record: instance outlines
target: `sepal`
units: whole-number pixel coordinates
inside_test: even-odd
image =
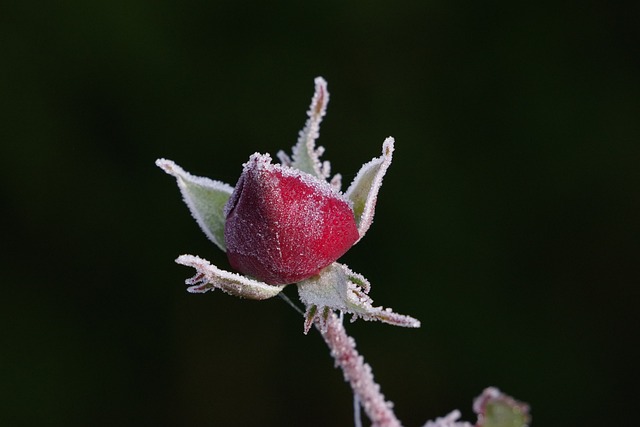
[[[278,152],[277,155],[283,165],[292,167],[312,175],[321,179],[327,179],[330,174],[330,164],[327,160],[323,162],[319,160],[325,150],[322,146],[316,147],[315,141],[319,136],[320,124],[326,112],[327,105],[329,101],[329,94],[327,90],[327,83],[321,76],[314,79],[315,89],[309,109],[307,113],[308,118],[303,129],[299,132],[299,136],[296,144],[292,148],[292,156],[290,157],[282,151]]]
[[[383,178],[392,160],[392,154],[394,150],[394,139],[388,136],[383,143],[382,152],[382,156],[374,159],[363,165],[344,195],[353,202],[353,209],[360,238],[364,236],[371,225],[373,221],[378,192],[382,184]]]
[[[363,276],[352,271],[344,265],[337,263],[333,263],[324,269],[317,275],[298,283],[298,290],[300,299],[307,308],[305,319],[305,332],[306,334],[314,321],[318,321],[322,329],[329,311],[338,310],[352,315],[352,322],[361,317],[364,320],[376,320],[398,326],[409,327],[419,327],[420,323],[417,319],[404,315],[398,314],[387,308],[373,306],[373,300],[367,295],[371,285]]]
[[[181,255],[176,259],[176,263],[195,268],[197,272],[195,276],[185,281],[186,284],[190,285],[187,291],[193,293],[204,293],[211,290],[219,289],[227,293],[238,297],[256,300],[262,300],[270,298],[280,293],[284,287],[280,286],[274,286],[248,278],[238,274],[222,270],[211,264],[208,261],[197,256],[189,255]]]
[[[192,175],[170,160],[158,159],[155,164],[168,174],[175,177],[184,200],[194,218],[206,236],[222,250],[226,251],[224,236],[225,217],[224,212],[224,207],[234,189],[226,183]]]

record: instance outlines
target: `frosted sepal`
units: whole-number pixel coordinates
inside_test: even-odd
[[[175,177],[184,200],[194,218],[206,236],[218,246],[221,250],[226,251],[224,236],[224,228],[225,224],[224,207],[234,188],[222,182],[203,177],[194,176],[184,170],[172,161],[164,159],[158,159],[155,163],[167,173]]]
[[[352,315],[352,321],[361,318],[365,320],[376,320],[398,326],[409,327],[420,327],[420,322],[412,317],[398,314],[389,309],[373,306],[373,301],[367,294],[370,288],[369,282],[362,276],[352,271],[342,264],[332,263],[317,275],[298,283],[298,290],[300,299],[307,308],[305,319],[305,334],[316,320],[322,326],[329,310],[338,310]]]
[[[492,387],[488,387],[481,395],[474,400],[473,409],[478,415],[477,427],[527,427],[530,422],[529,407],[527,404],[520,402]]]
[[[330,174],[330,163],[327,161],[321,163],[320,158],[324,151],[323,147],[316,147],[315,142],[319,135],[320,124],[325,114],[329,98],[326,81],[322,77],[318,77],[314,79],[315,89],[309,109],[307,113],[308,118],[303,129],[299,132],[299,136],[296,144],[292,148],[292,156],[290,157],[282,151],[278,152],[278,157],[283,165],[289,166],[302,171],[308,173],[321,179],[327,179]]]
[[[364,236],[371,225],[373,221],[378,192],[382,184],[383,178],[392,160],[392,154],[394,150],[394,140],[391,136],[384,140],[382,151],[382,156],[374,159],[363,165],[344,195],[353,202],[353,208],[360,239]]]
[[[283,286],[274,286],[248,278],[238,274],[222,270],[211,264],[208,261],[196,256],[190,255],[181,255],[176,259],[176,263],[195,268],[197,272],[195,276],[185,281],[189,286],[186,291],[193,293],[204,293],[211,290],[219,289],[227,293],[238,297],[256,300],[263,300],[275,296],[282,291]]]

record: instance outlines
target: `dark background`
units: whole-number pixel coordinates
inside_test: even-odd
[[[361,321],[347,326],[406,426],[418,426],[457,407],[471,420],[471,399],[491,384],[533,405],[534,427],[634,425],[637,405],[636,348],[640,203],[640,6],[615,2],[575,2],[373,1],[280,2],[111,0],[50,2],[6,1],[0,5],[0,202],[3,228],[0,279],[0,424],[8,426],[255,426],[352,426],[351,393],[317,333],[302,334],[302,320],[280,300],[244,301],[219,293],[190,295],[182,284],[193,272],[172,262],[179,253],[198,254],[227,269],[226,258],[202,234],[181,201],[174,180],[153,165],[157,157],[168,157],[193,173],[235,184],[244,161],[255,151],[275,153],[294,144],[313,91],[313,77],[326,77],[332,97],[319,142],[347,185],[362,163],[378,155],[385,136],[396,137],[396,154],[380,195],[375,222],[367,237],[342,259],[371,280],[373,301],[423,320],[422,329],[410,330]]]

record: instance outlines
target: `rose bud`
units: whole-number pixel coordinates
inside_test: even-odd
[[[226,220],[224,233],[228,258],[232,267],[240,272],[272,285],[283,285],[297,282],[315,275],[342,256],[359,238],[358,231],[350,201],[326,182],[293,168],[271,163],[271,156],[254,153],[244,165],[242,174],[225,208]]]

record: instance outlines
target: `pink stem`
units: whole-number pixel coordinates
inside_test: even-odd
[[[374,381],[371,367],[364,362],[364,358],[357,352],[354,339],[347,335],[343,325],[334,312],[327,317],[323,325],[317,325],[337,364],[343,371],[345,380],[349,382],[354,393],[359,399],[365,411],[372,423],[372,427],[401,427],[401,423],[396,417],[392,409],[392,403],[386,401],[380,390],[380,386]]]

